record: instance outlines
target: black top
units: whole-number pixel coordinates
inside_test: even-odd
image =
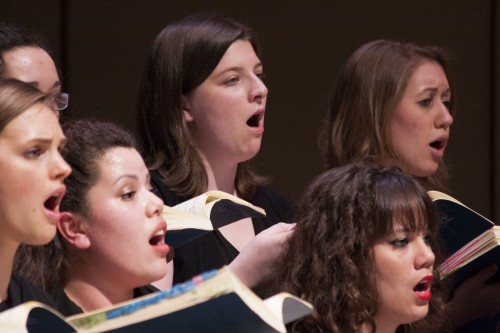
[[[186,281],[194,276],[206,271],[219,268],[230,263],[235,259],[239,252],[217,229],[188,243],[180,247],[175,249],[174,268],[174,284]],[[291,222],[294,210],[292,204],[287,200],[266,187],[261,187],[249,202],[266,210],[266,218],[252,218],[255,235],[275,224],[281,222]],[[163,200],[166,205],[170,206],[174,206],[190,198],[181,198],[171,191],[163,182],[160,175],[157,171],[151,171],[151,182],[156,192]],[[260,290],[253,290],[261,296],[268,294]]]
[[[56,308],[59,312],[65,316],[70,316],[78,314],[85,312],[69,298],[63,289],[57,289],[50,292],[56,304]],[[157,288],[151,285],[140,287],[134,289],[134,293],[133,297],[135,298],[159,291]]]
[[[45,304],[53,308],[57,308],[53,300],[46,292],[41,289],[37,287],[32,283],[26,279],[21,277],[16,274],[12,274],[7,290],[8,296],[7,300],[0,303],[0,312],[21,304],[31,300],[40,302]]]

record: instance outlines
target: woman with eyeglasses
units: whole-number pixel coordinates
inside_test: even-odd
[[[60,154],[66,139],[59,125],[58,119],[52,109],[51,95],[39,91],[31,85],[17,80],[9,79],[0,79],[0,156],[0,173],[1,177],[0,190],[0,312],[30,300],[35,300],[49,305],[53,305],[49,296],[26,280],[12,273],[15,254],[20,244],[41,245],[50,242],[56,234],[56,226],[61,217],[59,205],[66,190],[64,180],[72,171]]]
[[[0,78],[10,78],[29,83],[43,92],[52,94],[52,100],[53,108],[58,112],[65,109],[68,105],[69,97],[67,93],[61,93],[61,83],[57,69],[46,44],[40,36],[31,33],[17,26],[9,24],[3,23],[0,26]]]

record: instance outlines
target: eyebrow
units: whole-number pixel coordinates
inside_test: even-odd
[[[424,89],[418,94],[423,94],[427,92],[431,92],[435,93],[439,90],[438,89],[437,87],[429,87]],[[451,93],[451,88],[447,88],[449,89],[447,89],[442,93]]]
[[[131,174],[125,174],[120,176],[112,183],[114,184],[118,183],[121,179],[126,178],[130,178],[136,180],[138,180],[138,176]]]
[[[28,82],[25,82],[36,87],[37,88],[39,88],[40,84],[39,81],[32,81]],[[55,87],[59,87],[61,86],[61,82],[60,81],[56,81],[50,89],[57,88]]]
[[[58,87],[62,86],[61,85],[61,82],[60,81],[56,81],[52,87],[51,89]]]
[[[30,138],[28,141],[28,142],[33,143],[38,143],[50,145],[54,140],[53,138],[36,137],[34,138]],[[62,137],[59,143],[60,144],[65,145],[67,142],[68,141],[66,137]]]
[[[228,72],[234,71],[235,72],[241,72],[243,68],[239,66],[234,66],[222,71],[222,72],[216,75],[216,77],[219,77]],[[260,62],[256,64],[253,69],[255,70],[256,69],[260,67],[263,67],[263,64]]]

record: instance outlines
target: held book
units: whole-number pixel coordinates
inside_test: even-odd
[[[449,277],[456,288],[466,278],[472,275],[488,264],[495,263],[498,269],[497,273],[490,279],[490,282],[500,280],[500,227],[454,198],[439,191],[428,191],[429,195],[438,208],[442,221],[439,234],[442,241],[446,260],[440,265],[439,270],[443,278]]]
[[[266,216],[265,210],[233,195],[220,191],[213,190],[205,193],[175,206],[171,207],[165,205],[163,211],[163,217],[167,223],[168,229],[165,240],[171,246],[178,247],[188,242],[209,232],[244,218],[254,218]]]
[[[265,300],[261,299],[249,289],[227,268],[204,273],[184,283],[175,285],[170,291],[161,291],[110,307],[65,318],[52,309],[37,302],[28,302],[0,314],[0,332],[27,332],[31,333],[46,332],[71,332],[84,333],[107,332],[125,333],[140,332],[174,332],[178,333],[189,332],[286,332],[285,325],[312,312],[312,305],[290,294],[280,293]]]

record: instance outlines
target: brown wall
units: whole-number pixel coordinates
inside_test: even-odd
[[[453,181],[452,186],[455,197],[489,218],[500,221],[500,80],[500,56],[498,50],[500,46],[500,6],[496,0],[388,1],[306,1],[232,0],[135,1],[129,0],[70,0],[64,1],[2,0],[0,18],[19,23],[45,33],[64,72],[64,86],[71,94],[71,116],[78,117],[86,115],[121,122],[133,130],[136,92],[146,51],[154,36],[169,22],[199,11],[225,13],[253,27],[259,34],[264,50],[263,60],[267,77],[266,82],[270,91],[266,116],[266,133],[262,149],[257,159],[260,166],[275,178],[274,187],[286,196],[296,198],[308,182],[322,170],[321,159],[316,143],[316,135],[326,108],[328,93],[338,69],[352,51],[366,41],[381,38],[410,40],[422,44],[437,44],[447,47],[456,57],[453,66],[457,78],[459,110],[452,128],[452,136],[447,153]]]

